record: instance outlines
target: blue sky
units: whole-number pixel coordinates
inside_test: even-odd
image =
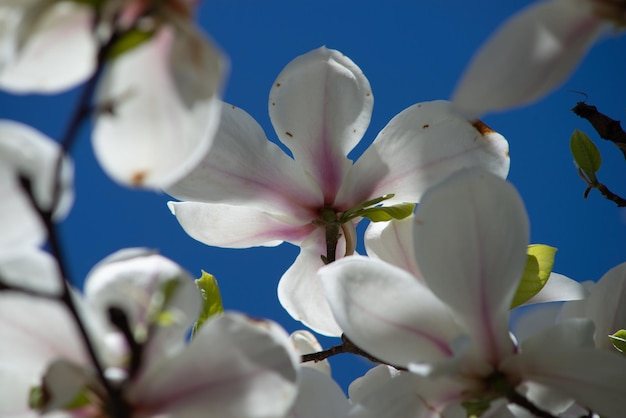
[[[231,69],[224,100],[241,107],[257,119],[271,140],[276,140],[267,111],[268,92],[276,76],[292,58],[324,45],[341,51],[358,64],[370,81],[375,101],[371,124],[363,140],[361,151],[396,113],[417,102],[448,98],[472,54],[503,19],[531,2],[508,0],[475,1],[449,0],[430,2],[411,0],[376,1],[214,0],[201,5],[199,22],[230,57]],[[568,110],[586,97],[573,91],[586,92],[588,101],[616,120],[626,118],[626,38],[614,35],[599,41],[566,84],[538,103],[524,108],[488,116],[483,120],[509,140],[511,157],[510,181],[516,186],[525,201],[531,222],[531,241],[558,247],[555,271],[581,281],[598,279],[610,268],[626,260],[626,209],[618,209],[593,190],[586,201],[582,196],[585,186],[576,174],[569,149],[569,138],[574,128],[585,130],[600,147],[604,165],[597,176],[612,189],[626,197],[626,165],[616,148],[598,137],[588,123]],[[231,250],[208,247],[186,236],[166,206],[168,195],[122,188],[105,177],[93,157],[88,132],[85,128],[73,151],[76,167],[76,202],[61,231],[74,282],[79,284],[94,263],[122,247],[139,246],[154,247],[198,276],[202,268],[218,278],[226,308],[276,320],[290,332],[301,327],[283,311],[276,297],[277,281],[297,255],[297,248],[287,244],[274,248]],[[13,96],[0,93],[0,117],[29,123],[54,138],[62,134],[77,96],[77,90],[58,96]],[[343,387],[367,368],[367,362],[343,356],[333,359],[334,375]],[[325,348],[338,342],[332,339],[322,339]]]

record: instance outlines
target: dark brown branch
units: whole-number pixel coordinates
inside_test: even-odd
[[[623,198],[609,190],[608,187],[601,183],[598,183],[592,187],[596,189],[607,199],[614,202],[619,207],[626,207],[626,199]]]
[[[318,362],[325,360],[330,357],[338,354],[347,353],[358,355],[367,359],[375,363],[384,364],[389,364],[369,354],[357,346],[344,335],[341,335],[342,344],[330,348],[319,352],[303,355],[301,359],[302,363],[313,361]],[[406,370],[406,368],[393,365],[390,366],[394,367],[399,370]]]
[[[576,115],[589,121],[593,127],[603,139],[613,142],[621,151],[626,159],[626,133],[621,126],[620,121],[611,118],[599,112],[595,106],[589,105],[583,102],[578,102],[572,110]]]

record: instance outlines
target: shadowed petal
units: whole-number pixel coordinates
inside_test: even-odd
[[[466,324],[477,346],[479,355],[493,365],[513,351],[508,329],[508,314],[511,301],[522,275],[526,261],[526,254],[529,237],[529,224],[523,203],[517,192],[509,183],[483,170],[474,169],[460,171],[435,188],[431,189],[421,202],[416,213],[417,231],[420,238],[415,240],[415,255],[426,282],[436,295],[445,302],[458,314],[459,320]]]
[[[433,362],[454,357],[451,341],[461,333],[448,308],[421,283],[407,272],[381,261],[353,255],[330,264],[319,271],[326,294],[336,319],[347,337],[358,346],[370,354],[393,365],[405,367],[411,362]]]
[[[373,103],[373,99],[368,81],[362,72],[349,58],[337,51],[321,47],[295,59],[285,67],[276,80],[270,93],[269,106],[270,118],[279,138],[293,153],[295,160],[309,172],[323,188],[325,203],[331,204],[347,169],[351,165],[346,155],[361,139],[369,124]]]
[[[291,347],[286,333],[276,324],[269,321],[256,320],[237,314],[226,314],[207,321],[186,349],[177,356],[154,366],[143,375],[131,387],[128,396],[134,407],[133,412],[138,417],[165,414],[185,418],[201,416],[209,418],[237,418],[246,417],[271,418],[284,415],[293,403],[297,390],[296,383],[297,379],[296,368],[299,358]]]
[[[536,2],[515,15],[501,26],[481,48],[473,59],[461,80],[452,98],[455,106],[471,118],[478,117],[484,113],[502,110],[526,104],[540,98],[564,82],[573,71],[603,27],[605,22],[592,14],[592,2],[584,0],[550,0]]]

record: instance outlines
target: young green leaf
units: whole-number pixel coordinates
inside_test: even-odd
[[[546,245],[537,244],[528,246],[527,255],[527,263],[523,275],[511,304],[511,309],[523,304],[537,294],[545,285],[552,271],[555,255],[557,249]]]
[[[396,205],[390,206],[376,207],[364,209],[357,213],[357,215],[369,219],[373,222],[389,221],[393,219],[403,219],[411,215],[414,211],[415,205],[410,203],[403,203]]]
[[[592,182],[597,183],[597,179],[595,175],[601,167],[601,156],[598,149],[585,133],[577,129],[576,129],[571,137],[570,144],[570,148],[576,164]]]
[[[198,319],[194,325],[192,331],[192,338],[196,334],[202,325],[211,317],[215,315],[220,314],[224,311],[221,296],[217,282],[214,276],[202,270],[202,277],[194,281],[195,282],[200,292],[203,302],[202,310]]]
[[[142,44],[152,38],[156,31],[152,30],[148,31],[136,29],[131,29],[120,37],[112,46],[108,53],[108,59],[112,60]]]

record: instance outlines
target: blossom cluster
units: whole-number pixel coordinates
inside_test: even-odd
[[[626,262],[612,269],[595,285],[580,283],[552,271],[554,248],[531,244],[529,221],[520,193],[506,180],[510,163],[508,140],[478,118],[538,100],[564,81],[594,42],[607,28],[621,28],[626,22],[626,7],[622,0],[550,0],[536,3],[511,18],[477,52],[450,99],[415,103],[394,116],[355,162],[347,156],[364,138],[373,110],[373,91],[361,68],[343,53],[322,46],[290,61],[273,82],[268,101],[269,117],[282,148],[269,140],[260,125],[245,110],[221,100],[221,91],[229,65],[225,55],[194,22],[197,0],[0,0],[0,88],[11,92],[55,94],[82,84],[83,93],[64,136],[54,141],[28,125],[1,119],[0,125],[0,418],[47,416],[128,418],[153,417],[339,417],[621,417],[626,409],[626,330]],[[188,235],[206,245],[228,248],[272,247],[288,241],[301,251],[277,284],[278,299],[287,313],[308,329],[288,334],[278,323],[224,310],[217,287],[208,274],[197,280],[177,263],[147,248],[124,248],[94,265],[81,290],[71,287],[56,224],[70,213],[74,198],[71,150],[78,128],[91,116],[93,152],[109,177],[124,186],[162,191],[174,198],[167,206]],[[326,351],[309,330],[324,336],[341,337],[343,350],[364,355],[378,364],[351,384],[347,396],[332,378]],[[538,305],[533,314],[521,318],[520,332],[510,330],[510,314],[522,305]],[[368,223],[363,238],[366,255],[357,253],[358,223]]]

